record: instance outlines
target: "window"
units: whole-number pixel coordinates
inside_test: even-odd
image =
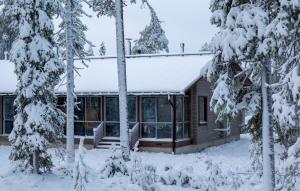
[[[106,97],[105,100],[105,110],[106,124],[105,122],[106,128],[106,136],[117,137],[121,136],[120,135],[120,131],[119,114],[119,102],[118,97]]]
[[[199,120],[200,124],[206,124],[207,122],[207,97],[201,96],[199,96],[198,105]]]
[[[84,120],[85,122],[85,98],[83,97],[78,97],[76,101],[76,105],[74,111],[74,127],[75,135],[85,136]]]
[[[128,99],[128,119],[130,123],[130,128],[132,128],[135,124],[137,120],[136,119],[137,114],[136,101],[136,97],[133,96],[129,96]]]
[[[119,99],[116,95],[115,97],[106,97],[105,100],[105,114],[106,136],[109,136],[116,137],[120,136],[120,128],[119,109]],[[136,121],[136,117],[137,113],[136,108],[136,97],[132,96],[128,96],[128,115],[129,127],[133,127],[135,125]]]
[[[155,138],[156,136],[156,99],[152,97],[143,97],[142,100],[142,128],[142,137],[147,138]]]
[[[176,107],[176,122],[177,120],[176,127],[177,125],[176,132],[176,137],[177,139],[188,138],[190,133],[189,134],[190,124],[190,114],[189,116],[190,110],[190,105],[189,98],[187,97],[183,97],[177,96],[176,101],[177,102]]]
[[[10,134],[13,128],[14,118],[15,112],[15,108],[13,104],[14,104],[15,97],[11,96],[8,96],[4,97],[4,134]]]
[[[86,135],[91,136],[93,135],[93,128],[95,128],[99,125],[101,120],[101,98],[97,97],[86,97],[86,120],[85,127]]]
[[[143,97],[142,100],[142,137],[147,138],[171,138],[172,122],[172,108],[169,102],[167,97]]]

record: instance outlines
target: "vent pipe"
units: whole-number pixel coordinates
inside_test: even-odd
[[[131,43],[132,39],[130,38],[126,38],[128,48],[127,46],[127,53],[128,55],[132,55],[132,41]]]
[[[181,53],[184,54],[185,52],[185,43],[180,43]]]

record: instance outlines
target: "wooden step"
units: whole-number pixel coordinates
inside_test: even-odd
[[[97,145],[96,148],[99,149],[109,149],[113,146],[111,145]],[[115,144],[115,148],[120,149],[120,146],[116,145]]]
[[[111,145],[115,144],[116,145],[120,145],[120,142],[115,142],[105,141],[101,141],[100,140],[99,145]]]
[[[120,138],[118,137],[105,137],[100,140],[103,142],[120,142]]]

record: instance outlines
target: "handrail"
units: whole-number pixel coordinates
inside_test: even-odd
[[[104,122],[101,122],[99,126],[97,128],[93,128],[94,140],[94,148],[97,147],[97,146],[101,140],[104,136]]]
[[[137,122],[132,129],[129,130],[129,145],[132,150],[133,148],[139,139],[139,130],[140,124],[141,123]]]

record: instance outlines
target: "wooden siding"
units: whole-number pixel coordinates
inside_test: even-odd
[[[191,120],[192,136],[192,140],[193,144],[200,144],[210,142],[219,139],[225,138],[225,132],[216,131],[213,129],[226,128],[226,123],[215,122],[217,117],[212,111],[208,108],[207,113],[207,124],[200,124],[198,114],[199,114],[198,107],[198,96],[207,96],[208,107],[212,96],[212,92],[211,85],[208,81],[204,79],[200,79],[195,85],[191,87]],[[242,122],[242,117],[240,116],[231,121],[231,136],[240,136],[240,130]]]
[[[4,124],[3,117],[3,96],[0,96],[0,134],[3,134],[3,122]]]

